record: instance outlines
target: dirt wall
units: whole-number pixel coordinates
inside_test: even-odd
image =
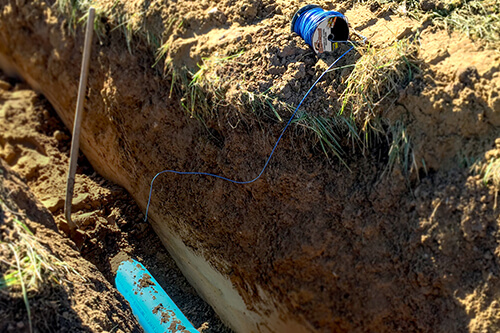
[[[330,160],[295,131],[285,136],[264,177],[252,184],[241,186],[206,177],[171,175],[162,175],[155,185],[150,217],[153,226],[198,290],[236,331],[316,331],[320,332],[345,331],[495,331],[498,327],[499,255],[498,210],[494,209],[495,190],[482,184],[480,178],[454,162],[462,146],[479,154],[495,148],[494,139],[498,135],[497,110],[490,96],[496,88],[498,66],[477,67],[476,72],[460,75],[438,71],[438,63],[401,93],[399,104],[387,113],[391,118],[409,110],[412,135],[416,138],[417,176],[409,180],[398,167],[389,176],[381,177],[387,162],[379,157],[389,146],[384,143],[363,155],[357,150],[345,158],[346,165]],[[187,116],[181,105],[181,95],[170,89],[171,77],[163,77],[153,66],[155,58],[144,44],[138,43],[132,53],[128,51],[125,37],[117,30],[110,29],[94,43],[81,141],[82,151],[101,174],[127,188],[141,207],[145,208],[151,178],[164,168],[213,172],[235,179],[252,179],[265,161],[283,124],[246,118],[242,125],[234,127],[234,114],[221,112],[216,119],[203,123]],[[34,1],[24,7],[13,1],[1,1],[0,55],[31,84],[46,95],[67,126],[71,127],[77,87],[83,34],[80,28],[71,36],[50,2]],[[272,5],[282,10],[265,11],[269,4],[259,1],[260,10],[272,16],[271,22],[255,15],[237,23],[240,27],[252,22],[265,27],[254,34],[264,46],[274,37],[265,24],[281,26],[280,34],[286,30],[286,15],[295,10],[278,2]],[[203,50],[193,55],[195,60],[211,50],[201,48],[211,35],[208,28],[203,37],[192,36],[177,45],[179,49]],[[276,74],[262,77],[267,80],[280,76],[279,67],[286,67],[290,58],[303,56],[303,51],[282,56]],[[358,24],[374,34],[369,14],[366,20],[360,15]],[[487,52],[479,55],[496,62],[495,53]],[[403,32],[405,23],[389,15]],[[225,27],[237,24],[230,14]],[[177,61],[184,61],[181,55],[191,54],[179,51]],[[179,10],[189,12],[189,6],[185,3]],[[273,44],[280,52],[286,46]],[[456,82],[458,89],[455,97],[452,90]],[[303,74],[309,79],[316,73]]]

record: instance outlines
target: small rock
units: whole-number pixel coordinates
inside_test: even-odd
[[[198,330],[200,332],[204,332],[204,331],[209,329],[209,324],[208,322],[204,322]]]
[[[0,89],[8,91],[8,90],[12,89],[12,87],[8,82],[1,80],[0,81]]]
[[[429,63],[433,65],[435,65],[442,61],[450,56],[450,55],[447,49],[445,48],[440,48],[432,52],[432,53],[428,60]]]
[[[8,164],[12,164],[14,161],[17,155],[17,154],[14,147],[8,143],[6,143],[6,144],[3,151],[0,155]]]
[[[258,12],[258,6],[256,2],[252,1],[248,1],[247,3],[242,4],[240,12],[240,15],[248,19],[254,19]]]
[[[402,32],[398,34],[397,39],[400,40],[411,35],[412,31],[413,30],[409,27],[406,27]]]
[[[73,199],[72,203],[75,210],[79,210],[85,208],[89,200],[89,193],[80,193]]]
[[[225,14],[216,7],[214,7],[207,12],[207,14],[214,18],[218,21],[222,23],[225,23],[227,20],[227,18]]]
[[[50,198],[42,199],[41,201],[44,206],[51,212],[54,213],[58,210],[62,208],[64,205],[64,199],[57,197],[48,197]]]
[[[434,10],[438,7],[439,1],[435,0],[421,0],[420,3],[421,9],[424,11],[430,11]]]
[[[54,133],[54,138],[59,141],[64,141],[70,139],[70,137],[63,132],[59,130],[56,130]]]
[[[146,229],[148,225],[146,223],[142,223],[138,225],[138,229],[140,233],[143,233]]]
[[[282,57],[286,57],[295,54],[297,48],[292,45],[286,45],[283,49],[283,50],[279,52],[279,56]]]
[[[379,3],[375,1],[376,2],[371,3],[369,9],[370,7],[370,11],[374,13],[378,11],[381,7]]]
[[[85,213],[77,215],[73,217],[73,222],[79,226],[82,226],[95,225],[98,220],[98,217],[95,212],[88,212],[90,213]]]

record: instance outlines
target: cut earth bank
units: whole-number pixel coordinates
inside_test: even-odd
[[[128,305],[110,283],[114,283],[116,271],[121,262],[130,258],[138,260],[146,267],[195,327],[205,327],[203,333],[223,333],[231,331],[222,324],[209,305],[204,302],[183,276],[157,236],[147,223],[134,201],[123,188],[106,180],[96,173],[83,156],[79,158],[72,211],[81,229],[71,239],[63,237],[64,231],[54,232],[65,219],[63,210],[70,146],[70,134],[46,99],[27,87],[25,83],[6,77],[0,72],[0,141],[3,148],[0,157],[0,289],[0,332],[30,332],[30,325],[39,332],[112,332],[119,333],[140,331],[140,325],[130,311]],[[29,309],[28,313],[23,297],[22,281],[17,280],[20,271],[23,277]],[[21,263],[21,271],[16,265],[16,253]]]
[[[464,36],[439,29],[428,19],[415,20],[374,3],[370,6],[320,1],[321,7],[343,11],[352,25],[371,41],[371,49],[350,53],[308,99],[301,120],[286,134],[262,179],[244,186],[205,177],[164,174],[156,180],[149,221],[191,283],[235,332],[425,331],[498,331],[500,318],[499,219],[497,204],[498,184],[483,171],[497,164],[499,156],[500,97],[499,56],[496,51],[479,48]],[[82,151],[100,174],[125,187],[145,210],[151,178],[162,169],[213,172],[242,181],[256,177],[284,124],[274,119],[286,119],[290,114],[285,105],[294,105],[335,55],[316,58],[300,38],[289,33],[290,17],[303,4],[296,1],[184,1],[180,3],[98,1],[97,38],[93,47],[89,89],[81,137]],[[48,98],[68,128],[72,125],[83,35],[68,1],[0,1],[0,53],[3,66],[18,73]],[[406,61],[391,73],[401,86],[382,91],[371,106],[352,102],[352,115],[362,118],[344,126],[334,120],[341,105],[349,78],[364,72],[347,65],[363,63],[370,51],[403,54]],[[340,135],[328,139],[313,136],[326,124]],[[351,127],[355,126],[369,138],[357,141]],[[327,145],[337,139],[339,148],[329,151]]]

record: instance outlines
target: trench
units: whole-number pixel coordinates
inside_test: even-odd
[[[182,267],[184,273],[222,317],[238,331],[312,332],[379,331],[450,331],[465,332],[474,327],[498,327],[498,308],[493,300],[499,289],[498,215],[494,197],[498,190],[481,180],[468,163],[471,159],[480,160],[494,149],[498,133],[497,72],[495,52],[463,47],[463,38],[399,15],[378,5],[354,7],[348,2],[340,4],[366,34],[373,36],[374,45],[396,45],[401,38],[420,35],[423,48],[418,60],[425,63],[423,72],[406,85],[396,87],[385,110],[388,122],[403,118],[400,139],[412,138],[411,144],[401,147],[410,161],[413,153],[412,174],[402,162],[385,173],[395,135],[375,137],[372,149],[349,149],[343,164],[319,149],[318,141],[297,128],[286,137],[265,178],[244,188],[206,178],[161,177],[152,198],[151,225]],[[172,88],[173,74],[164,75],[153,68],[154,58],[140,42],[135,53],[126,52],[126,41],[122,33],[112,29],[100,45],[92,78],[82,142],[83,153],[104,177],[124,186],[144,210],[151,178],[166,167],[187,170],[206,170],[246,179],[267,156],[282,125],[256,117],[245,103],[238,111],[229,103],[221,103],[214,117],[206,117],[204,123],[182,108],[186,96]],[[243,71],[250,72],[249,88],[261,93],[274,85],[286,100],[293,103],[329,58],[316,59],[298,38],[289,34],[287,16],[292,10],[279,1],[268,6],[260,2],[265,19],[257,17],[260,8],[254,7],[253,16],[242,20],[234,5],[227,8],[240,27],[230,31],[242,38],[221,42],[224,23],[204,20],[205,8],[198,8],[200,16],[192,15],[189,5],[181,6],[187,17],[173,55],[176,62],[196,68],[196,61],[223,48],[229,52],[233,45],[247,47],[246,62],[238,60],[214,70],[223,71],[229,83]],[[33,86],[44,91],[67,125],[71,124],[78,69],[73,45],[80,45],[82,35],[68,36],[43,2],[34,1],[30,8],[48,21],[40,23],[30,11],[15,6],[17,16],[6,11],[0,50],[14,62]],[[114,209],[103,208],[103,215],[81,216],[96,241],[89,256],[98,257],[119,243],[131,243],[150,227],[142,222],[136,206],[122,202]],[[343,73],[331,73],[332,85],[324,83],[306,109],[312,113],[336,110]],[[130,210],[137,219],[122,225],[130,240],[115,239],[113,234],[121,234],[120,209]],[[83,209],[97,208],[101,199],[84,195],[80,197]],[[83,192],[97,175],[90,171],[81,173]],[[102,180],[109,187],[96,194],[113,198],[113,185]],[[210,43],[210,33],[195,39],[197,32],[216,31],[215,40]],[[43,200],[57,211],[59,204],[44,196]],[[463,69],[463,57],[477,67]],[[357,146],[344,137],[343,148]],[[145,266],[156,250],[144,256]],[[153,19],[163,15],[152,7]],[[463,165],[457,162],[460,153],[465,154]],[[236,298],[239,307],[230,308]],[[440,51],[436,46],[448,45]],[[119,228],[112,227],[114,219]]]
[[[131,196],[121,187],[104,178],[95,171],[83,154],[79,154],[76,186],[73,198],[73,216],[78,224],[81,232],[71,238],[83,258],[96,266],[110,284],[114,286],[117,267],[122,261],[133,258],[141,261],[195,327],[208,326],[203,332],[232,332],[219,318],[212,309],[196,292],[186,279],[149,224],[144,222],[144,216]],[[60,171],[66,168],[70,149],[70,133],[45,97],[36,93],[12,71],[10,78],[0,71],[0,80],[10,86],[4,93],[16,93],[0,99],[1,104],[12,108],[9,100],[25,100],[25,104],[20,105],[14,110],[22,120],[18,121],[7,120],[16,124],[14,130],[21,134],[20,138],[9,138],[9,131],[4,131],[1,136],[2,146],[8,143],[16,148],[16,158],[10,158],[5,161],[16,171],[23,176],[36,198],[46,205],[53,215],[60,228],[64,229],[63,205],[47,201],[47,197],[60,197],[66,173]],[[21,156],[30,156],[28,162],[35,166],[36,171],[28,172],[19,162]],[[41,156],[50,158],[50,163],[37,165]],[[51,178],[50,183],[46,185],[48,174]],[[33,127],[38,130],[32,132]],[[98,194],[93,196],[88,193]],[[104,194],[104,198],[98,198]]]

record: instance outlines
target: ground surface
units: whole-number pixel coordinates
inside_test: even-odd
[[[33,324],[42,332],[96,332],[107,331],[140,332],[140,328],[123,299],[113,286],[115,273],[121,261],[134,258],[142,262],[149,270],[187,317],[196,327],[200,327],[206,322],[207,329],[203,332],[229,332],[206,303],[202,301],[183,276],[148,224],[143,222],[143,216],[129,195],[122,188],[107,181],[95,173],[84,157],[80,158],[72,210],[77,224],[85,218],[86,224],[80,226],[81,233],[74,236],[72,241],[63,233],[54,232],[58,226],[63,230],[67,230],[63,213],[63,198],[65,193],[70,141],[69,133],[46,100],[24,84],[8,78],[0,72],[0,140],[3,148],[2,159],[13,171],[3,170],[0,176],[4,183],[1,194],[3,202],[12,203],[22,211],[27,210],[31,217],[28,225],[36,230],[36,236],[45,244],[53,244],[56,255],[76,269],[88,281],[79,281],[77,276],[71,276],[71,287],[51,288],[33,296],[30,302]],[[22,325],[27,333],[28,319],[23,301],[19,291],[11,295],[4,291],[1,295],[0,305],[1,331],[17,331],[17,325]],[[7,228],[13,224],[2,205],[1,240],[8,241]]]
[[[319,1],[323,7],[345,12],[352,26],[369,39],[371,48],[360,48],[346,56],[307,99],[300,119],[287,133],[263,178],[248,186],[238,186],[208,178],[164,175],[156,182],[150,215],[155,230],[176,233],[186,245],[228,278],[253,312],[265,298],[304,325],[318,331],[495,332],[499,330],[500,265],[498,187],[483,171],[499,157],[500,119],[500,64],[498,51],[476,37],[473,41],[461,33],[444,29],[429,15],[440,8],[444,1],[426,1],[427,12],[413,17],[397,6],[391,9],[376,3],[361,5],[348,1]],[[144,212],[151,178],[164,168],[213,172],[243,181],[255,177],[283,127],[283,121],[315,79],[339,54],[315,56],[298,36],[289,33],[289,19],[302,2],[262,1],[207,1],[159,2],[151,1],[100,1],[100,34],[93,51],[87,112],[82,131],[82,150],[102,175],[126,187]],[[79,68],[78,46],[82,43],[81,28],[74,34],[66,32],[70,16],[58,14],[57,7],[42,0],[25,7],[3,0],[0,52],[35,86],[44,92],[68,126],[72,121]],[[109,207],[120,191],[109,184],[91,193],[92,171],[80,170],[88,181],[77,184],[81,191],[76,203],[86,213],[98,208],[105,213],[79,216],[92,239],[125,239],[111,235],[146,230],[137,210],[129,211],[136,217],[127,224],[112,216],[128,216]],[[348,100],[347,117],[338,114],[345,100],[345,90],[356,70],[351,66],[370,56],[371,50],[376,52],[370,63],[396,50],[396,55],[378,67],[392,70],[378,72],[378,80],[364,84],[374,89],[374,102]],[[27,153],[24,159],[15,154],[16,139],[7,145],[8,135],[2,144],[2,156],[30,181],[48,161]],[[48,207],[60,213],[62,192],[52,196],[42,184],[63,183],[64,168],[31,185]],[[115,242],[94,241],[94,247],[84,241],[82,251],[113,258]],[[398,77],[397,83],[384,90],[383,77]],[[97,261],[101,270],[115,261]],[[360,86],[353,96],[369,96]],[[340,150],[330,149],[328,143],[337,140]],[[334,134],[325,141],[325,126]],[[109,220],[117,221],[118,227],[110,227]]]

